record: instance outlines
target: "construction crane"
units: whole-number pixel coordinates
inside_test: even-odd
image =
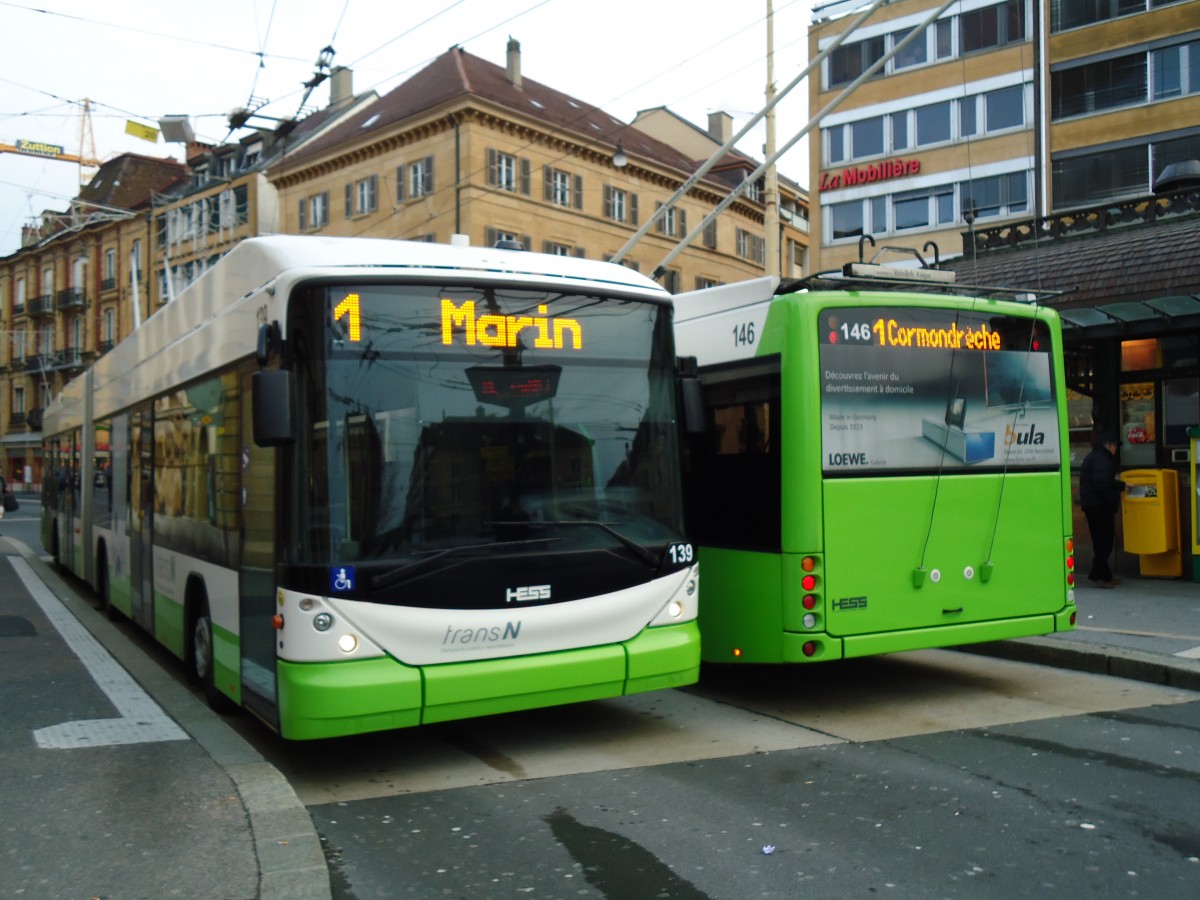
[[[90,99],[85,98],[82,102],[83,106],[81,115],[79,135],[80,150],[78,154],[69,154],[63,146],[45,142],[18,139],[13,143],[0,142],[0,153],[12,153],[62,161],[78,164],[82,168],[99,168],[100,162],[96,157],[94,135],[92,128]],[[84,155],[85,145],[88,151],[88,155]]]

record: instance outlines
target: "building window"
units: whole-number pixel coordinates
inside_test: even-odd
[[[973,211],[976,218],[980,219],[1015,215],[1027,212],[1029,206],[1028,199],[1028,177],[1026,172],[1017,172],[1004,175],[973,179],[960,185],[964,214]]]
[[[551,255],[568,257],[572,255],[572,247],[566,244],[549,241],[544,241],[543,248],[543,252]]]
[[[1147,0],[1051,0],[1050,9],[1052,33],[1088,25],[1118,17],[1147,11]],[[1148,0],[1151,8],[1168,3],[1174,0]]]
[[[329,196],[327,191],[322,193],[299,200],[299,231],[320,229],[329,223]]]
[[[104,280],[115,280],[116,274],[116,251],[113,249],[108,249],[105,251],[104,266]]]
[[[26,301],[26,283],[25,278],[21,277],[16,279],[15,285],[14,304],[14,313],[19,314],[24,313]]]
[[[423,159],[408,166],[408,176],[409,198],[414,199],[432,194],[434,190],[433,165],[433,156],[428,156]]]
[[[1144,52],[1057,70],[1051,73],[1051,111],[1054,120],[1142,103],[1147,99],[1147,57]]]
[[[918,35],[894,56],[891,63],[893,70],[900,70],[923,64],[927,61],[928,50],[927,43],[927,31]],[[892,33],[890,37],[893,48],[899,45],[914,30],[909,28]]]
[[[987,50],[1025,40],[1026,29],[1025,0],[1007,0],[1007,2],[964,13],[959,16],[960,26],[960,53],[965,54]]]
[[[703,276],[695,276],[695,290],[702,290],[718,286],[724,283],[719,280]]]
[[[345,185],[345,214],[347,218],[364,215],[373,212],[377,209],[377,175],[372,175],[366,178]]]
[[[485,246],[493,247],[502,242],[506,243],[519,244],[526,249],[533,247],[530,235],[520,235],[514,232],[489,226],[485,230]]]
[[[672,206],[661,216],[656,224],[655,228],[658,233],[671,237],[683,237],[687,232],[687,226],[686,211],[678,206]],[[661,202],[656,202],[656,211],[661,209],[665,205]]]
[[[763,236],[754,234],[738,227],[736,234],[736,252],[739,257],[763,265],[765,261],[765,240]]]
[[[926,146],[932,144],[948,142],[952,136],[951,114],[952,106],[950,101],[942,102],[920,107],[915,110],[916,140],[916,146]]]
[[[54,271],[53,267],[45,267],[42,272],[42,288],[41,292],[42,296],[49,296],[53,294],[54,288]]]
[[[703,245],[710,249],[716,249],[718,236],[717,225],[717,219],[713,218],[706,223],[703,230]]]
[[[582,209],[582,177],[547,165],[544,169],[544,199],[557,205]]]
[[[103,339],[110,347],[115,341],[115,335],[116,331],[115,322],[115,309],[109,308],[104,310],[102,327]]]
[[[1152,51],[1150,72],[1152,81],[1151,96],[1156,101],[1186,95],[1200,93],[1200,40]]]
[[[25,406],[25,391],[23,386],[14,386],[12,396],[12,413],[15,415],[20,414],[23,416],[26,411]]]
[[[670,293],[674,294],[679,292],[680,288],[680,274],[678,270],[668,269],[662,273],[662,286]]]
[[[828,76],[826,86],[831,87],[851,83],[860,76],[884,55],[885,38],[880,36],[860,41],[844,44],[833,52],[826,60]],[[881,69],[874,77],[878,77],[883,74]]]
[[[637,195],[605,184],[603,191],[604,195],[604,213],[605,217],[614,221],[632,225],[638,225],[638,200]]]
[[[861,200],[852,201],[831,205],[830,210],[827,241],[837,241],[861,237],[863,234],[883,233],[887,232],[887,196],[879,196]]]
[[[489,148],[487,152],[488,166],[488,184],[498,189],[526,194],[530,194],[530,160]]]
[[[952,184],[934,188],[896,194],[892,199],[892,214],[895,231],[949,224],[954,224],[954,192]]]

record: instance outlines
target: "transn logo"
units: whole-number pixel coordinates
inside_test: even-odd
[[[545,585],[525,586],[506,590],[506,599],[508,603],[520,603],[551,599],[551,585]]]
[[[568,336],[570,340],[569,349],[582,350],[582,329],[578,320],[567,318],[552,318],[547,316],[548,306],[538,305],[539,316],[517,316],[489,313],[477,314],[475,301],[469,300],[458,306],[451,300],[442,298],[441,303],[441,343],[449,347],[453,342],[455,329],[461,330],[466,344],[498,348],[517,348],[521,330],[528,328],[535,329],[533,347],[540,349],[564,349]]]

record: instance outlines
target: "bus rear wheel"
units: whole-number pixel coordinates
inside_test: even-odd
[[[220,713],[232,712],[233,702],[216,687],[215,680],[213,658],[213,635],[211,615],[205,602],[198,611],[193,621],[189,671],[190,679],[200,686],[211,709]]]

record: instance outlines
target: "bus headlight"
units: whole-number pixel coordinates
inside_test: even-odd
[[[338,640],[338,646],[341,651],[348,654],[354,652],[358,646],[358,641],[355,635],[351,634],[343,634]]]
[[[672,618],[678,618],[684,613],[684,605],[681,601],[673,600],[668,605],[667,609],[668,615]]]

